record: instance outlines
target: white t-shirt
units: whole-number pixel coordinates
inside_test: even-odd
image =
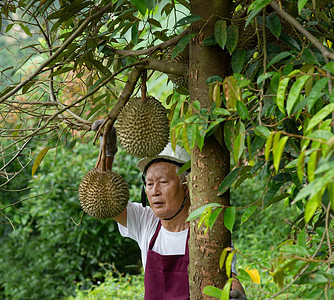
[[[137,242],[141,251],[141,257],[143,266],[145,270],[149,244],[156,230],[159,220],[159,218],[155,215],[150,207],[144,207],[139,203],[129,202],[127,206],[127,228],[118,223],[119,230],[122,236],[131,238]],[[162,226],[152,250],[162,255],[184,255],[185,251],[188,229],[180,232],[171,232],[167,230]],[[235,267],[236,259],[234,254],[232,265],[232,272],[236,273]]]

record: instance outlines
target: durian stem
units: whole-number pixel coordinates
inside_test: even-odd
[[[144,101],[146,99],[147,89],[146,83],[147,81],[147,70],[144,70],[142,73],[141,78],[142,82],[141,89],[141,99]]]

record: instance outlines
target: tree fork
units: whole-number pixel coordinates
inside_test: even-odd
[[[230,0],[215,0],[208,5],[206,1],[196,0],[191,0],[191,15],[200,15],[203,19],[195,23],[191,29],[196,35],[189,47],[189,92],[191,101],[199,100],[202,107],[210,107],[209,86],[205,83],[208,77],[216,75],[223,77],[227,76],[230,68],[230,56],[217,45],[213,46],[203,46],[202,41],[206,38],[214,35],[214,24],[221,17],[230,18]],[[191,222],[190,226],[191,230],[189,245],[190,254],[189,271],[190,299],[209,299],[202,292],[205,286],[212,285],[222,289],[228,279],[224,268],[219,270],[219,258],[223,249],[231,246],[231,234],[224,226],[223,218],[219,217],[211,230],[204,234],[204,228],[197,229],[198,219]],[[215,137],[211,136],[205,140],[202,150],[195,146],[191,154],[192,168],[190,181],[191,211],[206,204],[215,202],[221,204],[225,207],[229,206],[229,192],[220,197],[217,196],[219,186],[221,182],[230,171],[230,154],[225,145],[220,144]]]

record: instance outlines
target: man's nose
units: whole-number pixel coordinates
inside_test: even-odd
[[[157,183],[153,185],[152,192],[153,195],[160,195],[160,188],[158,183]]]

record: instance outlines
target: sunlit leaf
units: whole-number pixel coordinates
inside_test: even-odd
[[[330,114],[334,111],[334,103],[330,103],[324,107],[312,117],[305,131],[306,132],[307,132],[317,125]]]
[[[258,273],[257,269],[250,269],[246,268],[245,270],[249,275],[252,281],[253,282],[257,284],[261,284],[261,278],[259,272]]]
[[[218,298],[220,299],[222,291],[218,288],[213,286],[205,286],[203,289],[203,293],[206,295],[213,297]]]
[[[235,222],[235,211],[236,211],[234,206],[232,207],[227,207],[224,213],[224,224],[227,229],[231,232],[233,231],[233,227]]]
[[[241,224],[242,224],[248,220],[249,218],[254,212],[258,206],[257,205],[253,205],[249,207],[245,210],[245,211],[241,217]]]
[[[32,177],[33,177],[37,169],[45,156],[51,147],[47,147],[43,149],[39,152],[39,153],[35,159],[34,163],[32,167]]]
[[[276,104],[281,112],[284,114],[285,114],[285,93],[288,83],[290,79],[289,77],[285,77],[287,78],[283,78],[279,83],[277,91]]]
[[[226,283],[224,287],[221,295],[220,300],[229,300],[230,298],[229,296],[232,283],[233,279],[234,278],[229,278]]]
[[[287,113],[290,117],[290,114],[296,102],[300,95],[301,90],[303,87],[305,83],[311,76],[312,75],[304,75],[299,78],[296,81],[292,86],[289,93],[286,106]]]
[[[309,0],[298,0],[298,13],[301,14],[301,12],[304,7],[308,1]]]
[[[209,207],[214,208],[222,207],[222,205],[218,203],[210,203],[208,204],[207,204],[198,208],[189,214],[187,221],[190,221],[195,219],[201,216],[205,210],[206,209]]]
[[[274,167],[276,171],[277,174],[279,167],[279,165],[281,160],[285,145],[289,137],[285,136],[281,138],[278,144],[278,146],[276,150],[275,148],[274,155]]]
[[[322,193],[318,193],[309,199],[306,205],[305,210],[305,221],[306,223],[309,222],[315,213],[317,209],[318,208],[322,205],[321,204]]]
[[[256,126],[254,130],[254,133],[259,136],[266,139],[270,136],[271,132],[266,126],[260,125],[258,126]]]

